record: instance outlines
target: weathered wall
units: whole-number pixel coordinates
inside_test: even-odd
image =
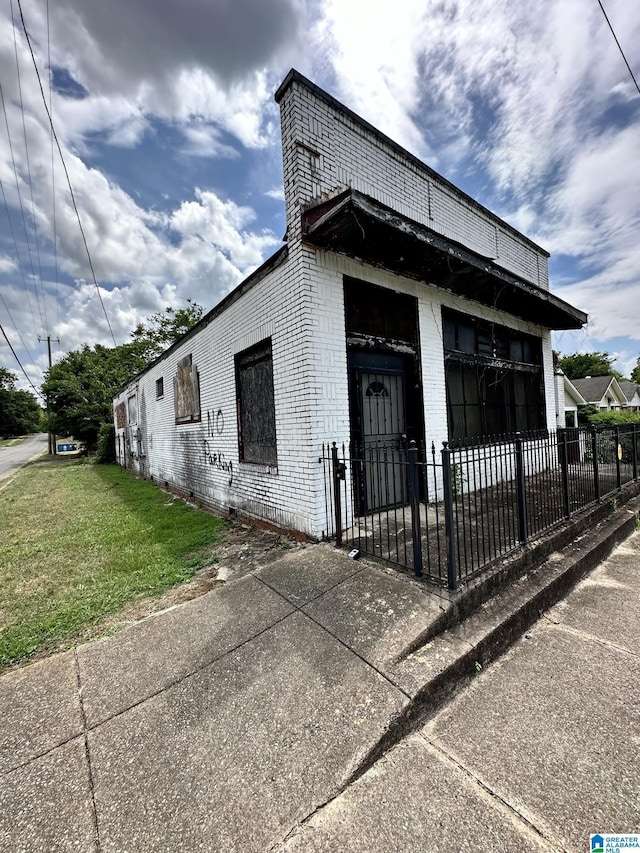
[[[424,283],[402,278],[347,258],[315,249],[301,242],[300,215],[303,205],[351,186],[485,255],[494,257],[498,246],[498,263],[535,284],[547,286],[546,255],[491,214],[478,207],[364,125],[296,81],[281,98],[288,255],[285,260],[208,317],[198,330],[176,345],[116,398],[116,406],[136,394],[137,423],[117,424],[121,463],[210,505],[229,508],[319,537],[326,527],[323,469],[318,463],[323,441],[349,442],[349,418],[343,276],[350,275],[418,298],[426,440],[439,444],[448,437],[441,313],[443,305],[542,337],[549,425],[555,421],[555,404],[549,332]],[[278,465],[271,467],[239,462],[234,355],[270,336],[272,343]],[[199,375],[201,422],[175,424],[173,380],[181,360],[190,355]],[[156,400],[156,380],[164,379],[164,397]],[[140,428],[142,453],[137,455],[136,429]]]
[[[115,405],[137,394],[139,423],[116,430],[121,437],[128,431],[128,446],[132,452],[121,463],[211,505],[256,516],[287,528],[295,528],[316,536],[312,521],[315,517],[314,477],[318,463],[311,446],[311,411],[307,399],[314,392],[308,376],[312,368],[308,341],[310,307],[308,290],[290,258],[193,335],[177,345],[118,396]],[[234,355],[268,337],[272,339],[278,464],[275,467],[239,462]],[[201,422],[175,424],[173,380],[180,360],[190,354],[199,374]],[[136,459],[135,431],[138,425],[142,432],[143,458]],[[156,400],[156,379],[164,379],[164,397]]]
[[[299,234],[301,209],[313,201],[332,196],[350,187],[374,198],[404,215],[465,246],[534,284],[548,289],[548,254],[490,212],[483,208],[350,112],[340,107],[334,100],[295,78],[279,97],[283,140],[284,182],[289,240],[296,239]]]
[[[309,341],[318,370],[314,383],[317,393],[310,396],[312,443],[318,448],[324,440],[350,441],[343,285],[344,274],[412,295],[418,298],[426,440],[440,446],[448,435],[442,328],[442,306],[448,307],[541,337],[542,345],[547,423],[551,427],[555,422],[555,396],[550,331],[425,283],[415,282],[339,255],[325,252],[302,243],[301,212],[311,203],[336,194],[350,186],[483,255],[495,258],[498,264],[538,286],[548,288],[548,255],[497,217],[476,204],[367,125],[321,93],[296,79],[279,94],[283,141],[284,186],[289,246],[301,255],[301,272],[309,286],[313,334]]]
[[[426,440],[435,442],[438,448],[448,436],[442,320],[442,308],[447,307],[527,333],[541,338],[544,374],[547,423],[551,429],[555,422],[555,396],[550,331],[457,296],[446,291],[395,275],[340,255],[319,251],[316,255],[316,266],[309,274],[314,286],[313,301],[316,333],[310,343],[316,351],[315,362],[322,367],[316,380],[319,390],[316,399],[323,401],[312,421],[312,433],[317,443],[330,437],[340,442],[349,440],[346,338],[344,312],[343,276],[349,276],[416,297],[418,302],[425,432]]]

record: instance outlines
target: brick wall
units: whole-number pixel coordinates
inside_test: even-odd
[[[441,308],[445,306],[541,336],[543,344],[548,422],[553,425],[555,411],[550,336],[545,330],[424,283],[402,278],[351,259],[312,248],[301,241],[300,210],[310,202],[352,186],[483,255],[498,256],[498,263],[533,283],[547,286],[547,255],[357,120],[296,80],[281,98],[284,176],[288,253],[285,261],[240,289],[220,310],[210,313],[197,331],[178,343],[116,398],[115,406],[136,395],[137,423],[118,428],[121,463],[214,507],[228,508],[319,537],[326,528],[323,470],[318,461],[324,441],[349,442],[349,417],[343,276],[350,275],[418,298],[425,436],[439,447],[447,435]],[[273,468],[239,462],[234,355],[269,336],[272,341],[278,465]],[[180,360],[190,355],[199,374],[201,419],[198,423],[175,424],[173,378]],[[163,377],[164,397],[156,400],[156,380]],[[141,446],[135,439],[140,428]]]
[[[496,216],[478,204],[329,97],[295,78],[280,97],[283,144],[284,184],[289,240],[299,237],[301,208],[350,187],[374,198],[404,215],[465,246],[534,284],[548,289],[548,255]]]
[[[136,393],[138,405],[138,424],[116,430],[122,441],[128,429],[131,455],[119,459],[140,473],[214,507],[235,509],[240,513],[259,517],[285,528],[295,528],[314,536],[319,532],[314,529],[315,508],[314,477],[318,463],[312,452],[310,397],[315,393],[311,378],[315,373],[309,341],[310,319],[309,284],[298,274],[299,264],[292,256],[182,343],[172,349],[117,397],[115,405]],[[236,403],[235,354],[270,336],[272,342],[277,443],[277,467],[239,462]],[[190,354],[199,374],[201,422],[175,424],[173,379],[179,361]],[[143,457],[136,459],[135,430],[139,426],[142,432]],[[164,378],[164,397],[156,400],[156,380]]]

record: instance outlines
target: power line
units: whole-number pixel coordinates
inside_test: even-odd
[[[2,180],[0,178],[0,188],[7,214],[7,218],[16,253],[17,265],[21,275],[27,296],[29,297],[29,293],[25,275],[20,260],[16,236],[15,233],[10,215],[9,208]],[[28,350],[13,319],[11,318],[25,349],[28,354]],[[30,299],[28,299],[29,305],[34,323],[34,327],[36,326],[35,317],[31,304]],[[11,316],[7,305],[7,310],[10,316]],[[30,356],[31,360],[33,361],[31,354]]]
[[[602,0],[597,0],[603,14],[624,61],[635,86],[640,95],[640,87],[635,77],[623,50],[618,39],[609,19],[601,1]]]
[[[13,317],[8,305],[1,292],[0,293],[0,299],[2,302],[12,323],[23,347],[23,348],[32,362],[36,361],[35,360],[29,351],[19,330],[18,326]]]
[[[70,178],[59,141],[57,136],[51,115],[48,108],[40,75],[29,35],[27,30],[22,8],[21,0],[17,0],[23,27],[38,81],[44,106],[49,122],[52,134],[55,140],[69,189],[72,202],[78,223],[87,256],[92,278],[114,345],[117,346],[115,338],[102,297],[95,273],[88,245],[75,198]]]
[[[0,330],[11,350],[11,351],[25,376],[29,384],[40,399],[44,401],[42,394],[38,391],[29,377],[9,339],[7,336],[5,330],[0,323]]]
[[[55,284],[56,310],[56,320],[55,324],[56,338],[59,345],[59,320],[60,316],[59,305],[59,278],[57,248],[57,232],[56,209],[55,184],[54,145],[53,134],[50,133],[51,172],[52,182],[52,217]],[[49,107],[51,116],[53,117],[52,84],[53,73],[51,63],[50,27],[49,8],[49,0],[46,0],[47,42],[47,55],[49,87]]]
[[[13,147],[3,91],[1,81],[0,83],[0,99],[7,129],[8,139],[14,174],[17,195],[25,234],[25,238],[33,278],[35,282],[35,272],[25,215],[19,183],[17,166],[16,165]],[[34,324],[37,328],[37,323],[33,309],[30,293],[26,283],[26,279],[23,275],[27,299]],[[16,250],[18,263],[20,266],[20,259],[16,242]],[[7,205],[7,214],[10,222],[9,209]],[[6,197],[3,189],[3,195],[7,204]]]
[[[37,221],[35,213],[35,206],[33,194],[33,186],[30,166],[29,149],[27,136],[24,105],[23,101],[16,32],[13,5],[13,0],[10,0],[14,46],[19,98],[25,149],[25,157],[27,169],[29,191],[31,200],[31,213],[34,231],[36,254],[40,279],[40,287],[42,291],[42,307],[37,279],[34,279],[34,288],[43,331],[45,331],[45,315],[43,308],[45,303],[43,283],[42,268],[38,235]]]

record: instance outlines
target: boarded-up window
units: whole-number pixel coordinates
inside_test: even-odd
[[[115,412],[116,416],[116,425],[117,429],[123,429],[126,425],[126,412],[124,403],[121,403],[116,406]]]
[[[174,402],[176,423],[186,423],[200,421],[200,399],[199,376],[196,368],[192,361],[192,356],[188,355],[178,362],[176,374],[173,381],[174,387]]]
[[[130,424],[137,423],[137,404],[136,397],[137,396],[133,395],[128,398],[128,420]]]
[[[236,370],[239,446],[240,461],[272,465],[277,465],[277,457],[272,353],[271,340],[268,339],[236,356]]]

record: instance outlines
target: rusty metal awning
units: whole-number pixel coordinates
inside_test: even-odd
[[[417,280],[423,281],[549,329],[580,329],[587,321],[587,315],[545,289],[527,282],[504,269],[494,262],[402,215],[369,197],[350,189],[332,199],[309,208],[303,214],[303,232],[305,241],[318,247],[359,259],[365,262]]]

